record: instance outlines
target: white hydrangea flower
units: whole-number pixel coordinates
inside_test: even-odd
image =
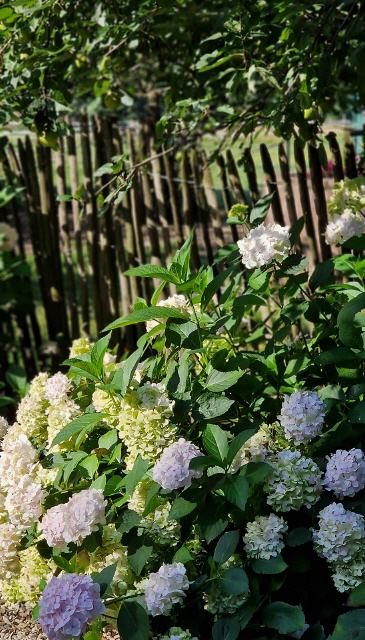
[[[1,443],[7,432],[9,428],[9,424],[7,420],[4,417],[0,416],[0,443]]]
[[[175,309],[183,313],[187,314],[191,313],[191,308],[188,299],[183,295],[179,294],[175,294],[164,300],[160,300],[157,304],[157,306]],[[162,319],[158,320],[150,320],[146,322],[146,328],[148,332],[162,322]]]
[[[343,213],[340,215],[335,214],[330,220],[326,228],[325,237],[326,243],[330,245],[341,245],[352,237],[361,236],[365,231],[365,218],[361,213],[355,214],[349,209],[345,209]]]
[[[141,404],[143,408],[150,409],[157,407],[161,407],[168,410],[172,412],[175,402],[169,399],[165,386],[161,383],[150,383],[148,382],[143,385],[139,387],[136,391],[138,399]]]
[[[18,238],[18,234],[15,228],[4,222],[0,222],[0,251],[12,251],[16,246]]]
[[[67,519],[68,525],[65,529],[64,535],[66,543],[71,542],[79,543],[94,531],[97,530],[99,524],[105,524],[105,508],[107,504],[103,497],[101,491],[91,488],[79,492],[73,495],[70,499],[67,505],[68,509],[68,517]]]
[[[153,480],[161,485],[164,489],[173,490],[190,486],[192,479],[201,477],[203,471],[195,470],[189,468],[190,461],[195,457],[203,455],[197,446],[181,437],[179,440],[168,447],[164,450],[160,458],[153,468]]]
[[[117,415],[118,409],[114,404],[112,396],[106,391],[102,389],[95,389],[92,396],[92,402],[94,407],[97,412],[104,413],[109,413],[113,415]]]
[[[8,514],[5,508],[6,493],[5,492],[0,490],[0,523],[3,523],[8,522]]]
[[[52,576],[53,570],[53,565],[52,561],[47,561],[43,559],[37,551],[36,547],[33,546],[19,552],[19,574],[9,579],[0,582],[0,590],[1,596],[5,603],[10,604],[14,604],[23,603],[29,606],[34,607],[37,603],[41,594],[40,581],[46,581],[47,583]]]
[[[53,440],[62,428],[81,414],[80,408],[74,400],[67,398],[61,398],[60,401],[50,405],[46,411],[47,419],[47,434],[48,446],[51,447]],[[67,443],[62,443],[61,448],[67,448]]]
[[[45,395],[48,401],[52,404],[58,403],[60,400],[64,400],[72,389],[72,385],[71,381],[67,377],[67,376],[60,372],[59,372],[47,379],[45,386]]]
[[[156,461],[161,454],[165,447],[176,439],[177,431],[177,427],[170,420],[172,411],[170,407],[158,406],[149,409],[142,406],[138,398],[136,391],[131,391],[121,400],[117,415],[116,425],[121,439],[124,443],[127,449],[128,454],[125,460],[127,469],[131,469],[138,455],[147,460],[152,462]]]
[[[283,536],[287,532],[288,527],[284,519],[273,514],[267,516],[257,516],[254,521],[247,523],[246,533],[243,538],[246,553],[250,558],[269,559],[280,554],[284,546]]]
[[[0,526],[0,580],[6,580],[17,574],[19,569],[19,564],[18,549],[21,538],[21,535],[17,528],[12,523],[2,523]]]
[[[21,477],[27,475],[33,470],[37,460],[37,452],[28,439],[24,434],[20,433],[13,441],[7,440],[3,444],[3,450],[0,454],[0,487],[7,489],[18,484]]]
[[[148,611],[153,617],[159,615],[168,615],[171,611],[174,604],[181,604],[185,596],[185,592],[189,587],[189,581],[186,575],[186,569],[182,563],[173,563],[171,564],[162,564],[158,571],[150,574],[144,583],[144,590],[145,600]]]
[[[365,535],[364,516],[345,509],[341,503],[332,503],[319,512],[319,530],[313,530],[313,539],[315,547],[320,556],[325,558],[328,562],[335,563],[349,563],[359,551],[363,548]]]
[[[324,486],[328,491],[332,491],[339,498],[350,497],[354,496],[357,492],[362,490],[365,486],[365,457],[361,449],[352,448],[351,450],[338,450],[332,455],[327,457],[327,464],[324,481]]]
[[[336,589],[340,592],[344,592],[355,589],[358,586],[364,581],[365,575],[365,558],[357,558],[353,561],[346,564],[339,563],[334,566],[334,570],[332,577]]]
[[[78,544],[89,535],[96,530],[99,524],[105,524],[105,509],[106,503],[101,492],[95,489],[87,489],[73,495],[66,504],[58,505],[49,509],[41,521],[40,528],[47,543],[51,547],[62,548],[67,544],[73,542]]]
[[[284,396],[280,414],[278,420],[283,428],[287,439],[292,441],[296,444],[301,444],[309,441],[321,433],[324,421],[325,411],[325,405],[316,392],[310,391],[295,391],[293,394]]]
[[[333,191],[329,199],[328,204],[329,213],[331,217],[336,214],[342,214],[344,210],[348,209],[354,213],[361,213],[365,206],[365,182],[363,176],[352,179],[346,178],[343,180],[335,183],[333,187]]]
[[[73,340],[70,350],[69,354],[70,358],[74,358],[89,352],[93,345],[87,337],[80,337],[80,338]]]
[[[249,234],[244,238],[238,241],[237,245],[242,258],[242,263],[249,269],[265,266],[269,264],[273,261],[281,262],[288,254],[290,250],[289,227],[285,226],[283,227],[278,224],[272,224],[265,226],[263,223],[258,226],[250,230]]]
[[[312,459],[304,457],[297,451],[284,450],[270,457],[269,462],[273,468],[273,472],[268,479],[265,486],[267,493],[267,503],[275,509],[282,512],[286,512],[292,510],[298,510],[304,506],[309,508],[319,500],[322,486],[321,473],[320,469]]]
[[[19,530],[25,530],[34,523],[38,521],[42,513],[42,504],[45,497],[45,493],[39,483],[34,481],[33,475],[26,474],[20,477],[17,484],[8,489],[5,501],[5,508],[8,513],[10,522],[18,527]]]
[[[250,438],[246,441],[235,457],[230,467],[230,471],[234,473],[243,466],[251,462],[261,462],[265,460],[269,452],[269,434],[267,426],[261,428]]]
[[[47,421],[46,410],[49,404],[45,394],[45,387],[48,377],[48,373],[39,373],[32,381],[28,393],[21,401],[18,407],[16,417],[19,428],[26,436],[37,438],[43,442],[47,426]]]

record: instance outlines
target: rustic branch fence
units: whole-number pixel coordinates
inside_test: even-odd
[[[193,259],[197,267],[204,262],[212,262],[215,252],[225,243],[238,240],[238,228],[226,224],[226,213],[232,204],[256,202],[266,192],[274,194],[268,220],[290,225],[303,215],[306,222],[300,240],[312,264],[332,256],[331,249],[323,240],[327,220],[326,193],[331,190],[334,180],[357,176],[354,146],[348,141],[344,161],[334,132],[327,136],[329,156],[332,160],[332,173],[322,169],[320,149],[313,143],[303,149],[298,139],[294,141],[292,167],[283,143],[278,144],[278,174],[274,168],[274,151],[261,143],[260,154],[265,183],[261,187],[251,148],[244,148],[239,158],[229,150],[219,155],[213,164],[209,164],[201,143],[190,149],[183,148],[156,152],[154,141],[141,130],[122,130],[115,121],[102,117],[83,117],[70,121],[67,135],[59,141],[59,151],[53,151],[27,136],[2,146],[0,159],[7,182],[25,187],[22,194],[0,211],[0,218],[15,224],[19,235],[18,253],[33,254],[45,320],[44,330],[40,330],[35,305],[27,317],[14,317],[13,326],[4,328],[18,336],[26,369],[30,375],[42,364],[42,355],[52,352],[56,361],[63,357],[72,338],[96,333],[117,316],[128,312],[132,303],[138,296],[150,297],[152,283],[122,275],[127,268],[149,261],[159,265],[169,262],[174,251],[195,227]],[[119,181],[109,186],[110,176],[96,173],[99,167],[124,152],[132,165],[141,165],[134,171],[132,187],[119,198],[105,205],[105,196]],[[124,343],[127,347],[135,338],[134,329],[124,332]],[[67,201],[67,194],[80,193],[80,200]]]

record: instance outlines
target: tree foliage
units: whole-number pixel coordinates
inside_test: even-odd
[[[55,112],[60,106],[71,107],[90,102],[131,115],[135,110],[140,114],[150,94],[164,113],[159,126],[159,132],[188,130],[197,124],[210,128],[224,126],[230,131],[249,134],[259,125],[272,125],[282,136],[289,136],[297,127],[305,138],[311,137],[316,131],[315,123],[320,122],[329,111],[364,105],[365,89],[362,70],[365,53],[363,42],[365,7],[359,0],[319,0],[315,2],[288,0],[231,1],[213,0],[202,2],[182,0],[172,3],[167,0],[104,0],[96,4],[83,1],[17,0],[2,5],[0,12],[2,68],[0,84],[0,118],[3,123],[12,118],[21,118],[49,136],[54,128]]]

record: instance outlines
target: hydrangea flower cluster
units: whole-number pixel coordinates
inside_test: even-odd
[[[283,538],[288,529],[288,527],[284,519],[274,514],[267,516],[257,516],[254,521],[247,523],[246,533],[243,538],[244,545],[248,558],[269,559],[280,554],[285,545]]]
[[[9,428],[9,424],[7,420],[4,417],[0,416],[0,445]]]
[[[281,263],[288,254],[290,250],[289,227],[283,227],[278,224],[273,224],[265,226],[263,223],[258,226],[250,230],[247,236],[236,243],[242,258],[242,263],[249,269],[265,266],[275,261]]]
[[[279,512],[286,512],[292,510],[298,510],[303,506],[309,508],[318,501],[322,488],[321,471],[315,462],[311,459],[303,456],[297,451],[284,450],[270,457],[269,462],[273,467],[273,471],[266,483],[267,503]]]
[[[89,352],[92,348],[92,344],[88,337],[84,336],[77,339],[73,340],[70,350],[69,354],[70,358],[75,358],[79,356],[83,355]]]
[[[4,251],[9,252],[14,250],[16,246],[18,239],[18,234],[15,228],[4,222],[0,222],[0,251]]]
[[[345,509],[341,503],[332,503],[319,513],[319,529],[313,531],[313,540],[315,548],[319,555],[327,560],[333,571],[333,578],[336,588],[340,591],[346,591],[359,585],[364,578],[365,570],[364,544],[365,536],[365,521],[363,516],[354,512]]]
[[[20,602],[32,606],[36,605],[41,594],[40,581],[47,581],[51,578],[53,569],[53,563],[42,558],[35,547],[30,547],[19,552],[18,556],[19,562],[19,574],[7,580],[0,581],[0,591],[2,599],[7,603],[12,604]]]
[[[337,182],[333,185],[333,190],[328,202],[328,210],[330,216],[341,215],[345,209],[349,209],[353,214],[360,213],[365,207],[365,181],[362,176],[354,179],[345,178],[344,180]]]
[[[127,449],[128,454],[125,460],[127,469],[131,469],[138,455],[147,460],[154,462],[160,455],[167,444],[175,440],[177,432],[177,427],[171,422],[172,410],[171,403],[167,406],[162,404],[149,408],[142,406],[139,398],[144,392],[142,385],[139,391],[139,395],[133,390],[126,395],[120,403],[118,410],[117,421],[117,427],[120,437]]]
[[[325,237],[326,243],[330,245],[341,245],[352,237],[361,236],[365,231],[365,218],[361,213],[355,214],[349,209],[345,209],[341,215],[334,215],[330,220],[326,228]]]
[[[308,442],[321,433],[324,422],[325,410],[325,405],[316,392],[308,391],[296,391],[290,395],[284,396],[280,414],[278,420],[283,428],[286,438],[292,441],[297,445]]]
[[[141,406],[146,409],[152,409],[155,407],[160,407],[172,412],[175,402],[169,399],[166,389],[162,383],[150,383],[148,382],[140,387],[138,387],[136,393]]]
[[[71,381],[63,373],[59,372],[47,379],[45,386],[45,396],[51,405],[52,404],[57,403],[66,396],[71,391],[72,387]]]
[[[105,523],[105,509],[106,503],[101,492],[95,489],[85,489],[73,495],[66,504],[58,505],[49,509],[43,518],[40,527],[47,544],[51,547],[58,548],[62,548],[66,545],[71,542],[78,544],[94,531],[97,529],[99,524]]]
[[[142,534],[147,531],[149,536],[157,545],[162,546],[168,545],[171,547],[177,544],[180,539],[181,526],[177,521],[169,518],[171,507],[171,503],[166,503],[160,505],[146,516],[142,518],[139,525],[142,528],[137,531]]]
[[[19,572],[19,562],[18,549],[21,538],[21,532],[12,524],[8,522],[0,524],[0,580],[8,580]]]
[[[154,481],[159,483],[163,488],[171,491],[181,488],[190,486],[193,478],[200,478],[203,472],[189,468],[190,463],[193,458],[202,455],[202,453],[197,446],[181,437],[178,441],[165,448],[160,458],[153,468],[153,477]]]
[[[348,451],[344,450],[338,450],[332,455],[327,457],[328,460],[325,473],[324,481],[324,485],[327,490],[333,492],[337,498],[352,497],[358,492],[365,488],[365,457],[362,450],[354,448]]]
[[[47,435],[48,447],[51,447],[53,440],[62,428],[81,414],[79,406],[71,398],[63,397],[60,401],[49,406],[46,412],[47,416]],[[52,448],[67,449],[70,445],[69,441]]]
[[[68,638],[78,638],[86,629],[88,624],[103,613],[106,609],[100,598],[100,585],[93,582],[90,576],[71,573],[52,578],[44,591],[40,601],[39,618],[39,624],[49,640],[64,640]]]
[[[174,563],[170,564],[163,564],[156,573],[151,573],[144,583],[144,595],[147,609],[151,616],[168,615],[171,611],[174,604],[181,604],[189,587],[189,581],[186,575],[186,569],[182,563]]]
[[[47,427],[47,419],[46,410],[49,404],[45,392],[46,383],[49,376],[45,373],[39,373],[32,381],[28,393],[21,401],[18,407],[16,417],[19,428],[27,437],[32,437],[36,439],[40,442],[43,442]]]

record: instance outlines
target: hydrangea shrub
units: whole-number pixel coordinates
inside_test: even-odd
[[[244,209],[243,240],[219,252],[215,265],[192,271],[190,264],[191,239],[179,250],[169,268],[148,265],[131,270],[128,275],[156,278],[162,282],[150,301],[139,300],[128,316],[115,320],[94,344],[83,338],[75,342],[61,372],[37,375],[20,404],[13,426],[0,420],[0,592],[5,601],[38,604],[33,612],[49,640],[100,640],[104,626],[113,626],[124,640],[271,640],[289,638],[345,640],[361,636],[365,617],[365,476],[364,435],[365,414],[364,355],[365,263],[361,255],[361,236],[354,239],[357,248],[318,265],[310,274],[304,252],[294,249],[303,220],[290,229],[265,226],[262,205],[250,213]],[[145,327],[134,352],[120,358],[109,346],[112,331],[135,322]],[[332,214],[341,216],[339,185]]]

